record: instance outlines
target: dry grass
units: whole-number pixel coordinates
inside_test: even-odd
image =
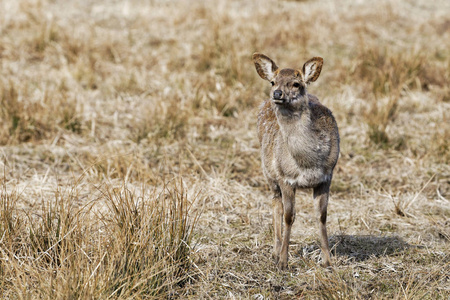
[[[0,2],[0,10],[6,12],[0,19],[0,144],[1,189],[0,232],[0,294],[2,298],[176,298],[287,299],[298,298],[447,299],[450,295],[450,125],[448,113],[450,106],[450,7],[447,1],[282,1],[243,1],[239,0],[203,1],[90,1],[8,0]],[[288,271],[278,272],[271,258],[271,200],[259,163],[259,148],[256,137],[256,113],[269,88],[258,78],[250,57],[255,50],[272,56],[281,66],[299,66],[311,56],[324,56],[325,63],[320,79],[309,88],[334,112],[341,133],[341,156],[335,173],[329,210],[329,232],[335,266],[332,271],[319,268],[318,227],[314,219],[310,192],[299,192]]]
[[[154,190],[147,195],[136,197],[136,193],[124,187],[120,190],[115,190],[109,187],[98,188],[98,199],[79,208],[75,208],[79,195],[77,186],[67,191],[56,190],[55,199],[42,199],[42,209],[39,213],[18,209],[19,194],[14,191],[10,192],[3,186],[0,202],[2,207],[0,232],[1,236],[1,252],[0,271],[2,275],[0,292],[3,298],[36,298],[74,299],[125,298],[165,298],[177,292],[195,272],[192,268],[191,254],[193,231],[197,218],[189,216],[192,203],[187,200],[181,184],[164,185],[160,193]],[[97,211],[96,207],[104,207]]]

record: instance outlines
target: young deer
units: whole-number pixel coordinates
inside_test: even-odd
[[[256,53],[252,57],[257,71],[261,78],[267,80],[272,84],[271,99],[267,100],[262,104],[258,117],[258,135],[261,147],[261,156],[263,171],[273,193],[274,256],[277,263],[281,269],[287,268],[288,251],[291,229],[295,216],[295,189],[313,188],[313,195],[318,203],[317,212],[321,236],[321,245],[323,265],[327,267],[331,265],[331,261],[326,227],[327,207],[333,171],[339,157],[339,137],[337,124],[330,110],[321,104],[317,97],[307,93],[306,88],[309,83],[316,81],[320,74],[323,62],[323,58],[315,57],[307,61],[301,70],[285,68],[280,70],[270,58],[262,54]],[[283,216],[285,225],[283,238]]]

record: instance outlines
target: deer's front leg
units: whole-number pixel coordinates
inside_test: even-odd
[[[287,267],[288,259],[288,254],[290,238],[291,231],[292,225],[295,219],[295,189],[285,183],[281,188],[282,194],[283,208],[285,228],[284,235],[281,247],[280,258],[278,265],[279,265],[280,269],[284,269]]]
[[[274,239],[274,243],[273,256],[275,260],[276,264],[277,263],[279,262],[281,246],[282,242],[282,228],[283,206],[281,194],[280,192],[279,192],[274,195],[273,200],[273,223]]]

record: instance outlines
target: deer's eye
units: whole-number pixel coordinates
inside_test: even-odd
[[[275,82],[274,84],[274,81],[271,81],[271,85],[274,86]]]
[[[293,83],[293,85],[294,88],[299,88],[300,86],[301,85],[297,82]]]

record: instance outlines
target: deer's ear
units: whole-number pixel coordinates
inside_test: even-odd
[[[253,55],[253,59],[257,72],[261,78],[269,81],[273,81],[277,73],[278,69],[277,65],[267,56],[263,54],[258,53],[254,53]]]
[[[320,75],[323,63],[323,58],[319,57],[313,57],[313,58],[307,61],[303,66],[302,71],[303,75],[303,79],[306,84],[316,81],[319,76]]]

